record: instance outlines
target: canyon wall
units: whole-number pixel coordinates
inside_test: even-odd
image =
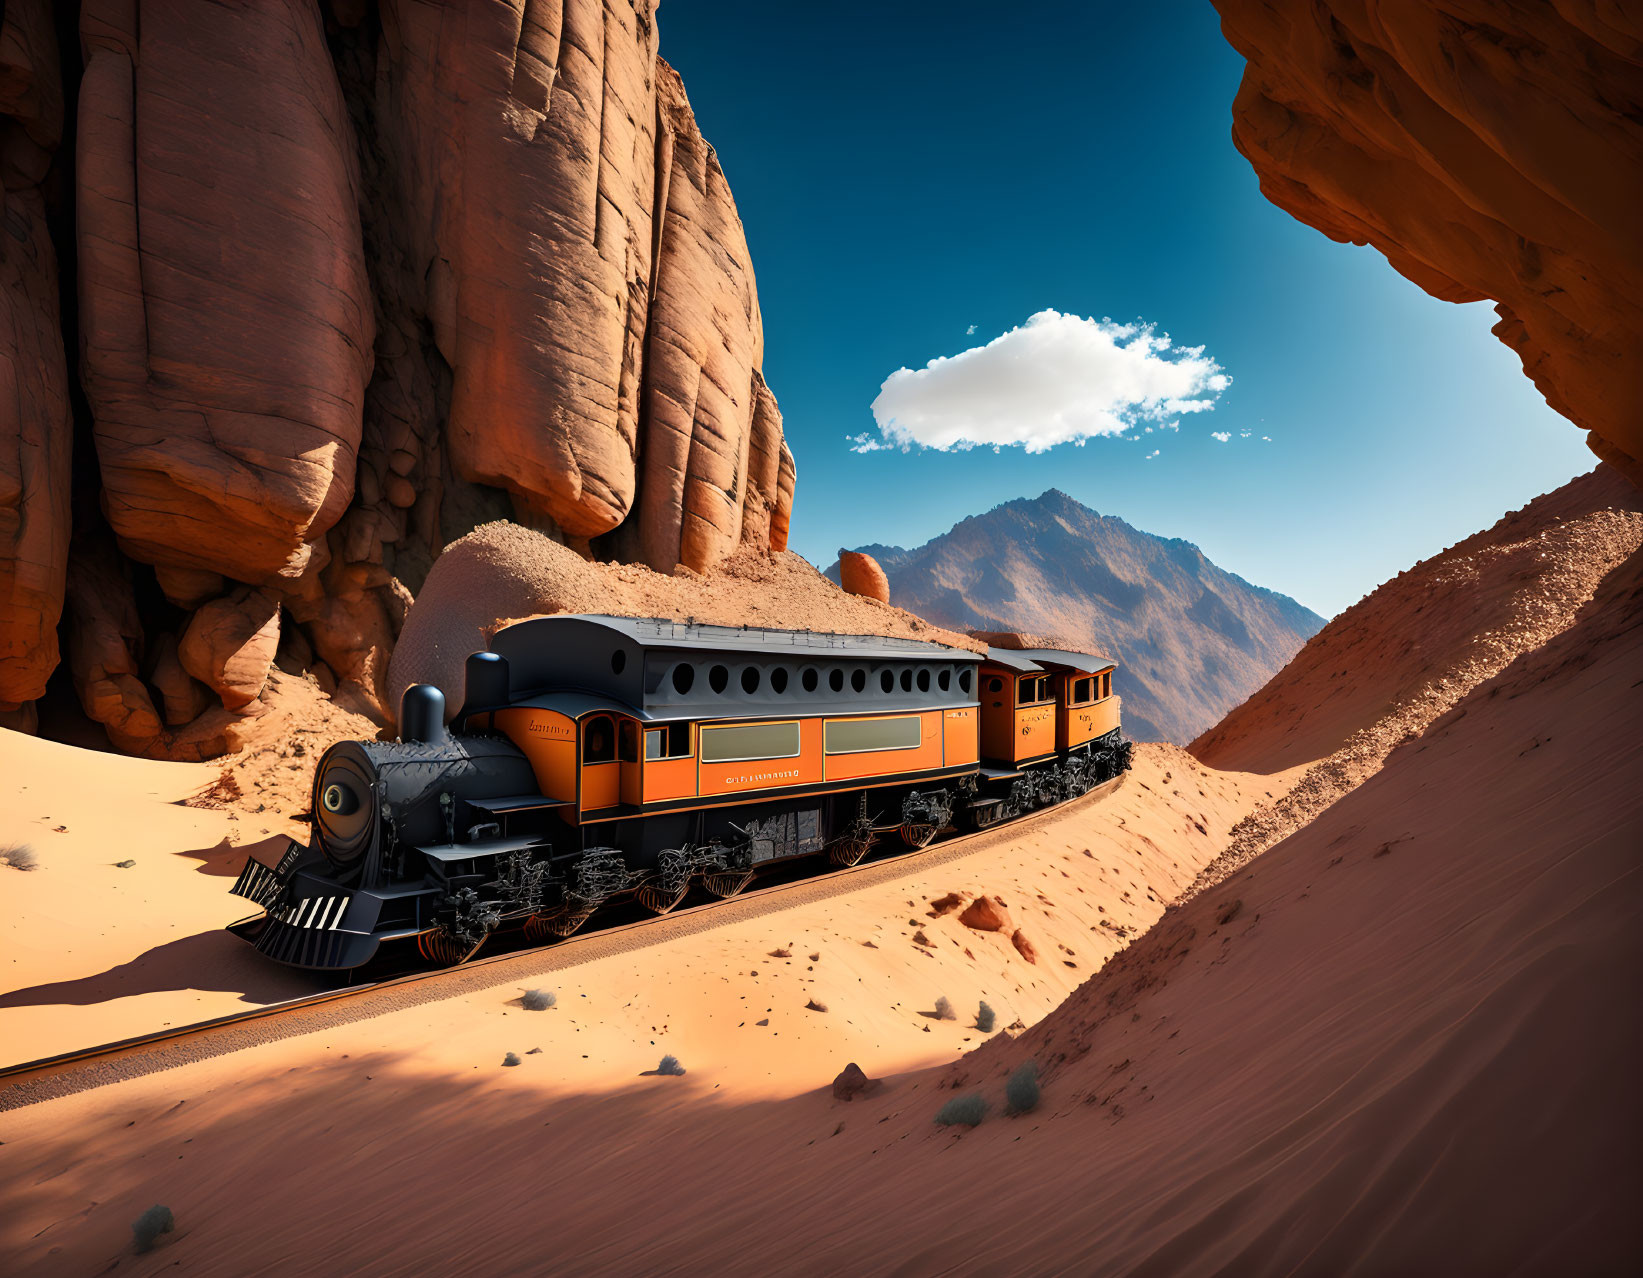
[[[1500,318],[1493,332],[1520,356],[1526,373],[1551,406],[1587,432],[1591,450],[1643,486],[1643,380],[1635,356],[1643,337],[1643,236],[1636,230],[1643,199],[1643,11],[1593,0],[1516,4],[1495,0],[1443,0],[1430,4],[1365,4],[1333,0],[1215,0],[1227,40],[1249,60],[1234,106],[1233,141],[1254,166],[1269,200],[1335,240],[1375,246],[1393,267],[1436,297],[1455,302],[1494,299]]]
[[[256,0],[194,8],[146,0],[12,0],[0,31],[5,236],[0,245],[0,657],[0,721],[28,728],[59,664],[59,629],[78,705],[128,752],[199,759],[232,748],[273,663],[308,674],[350,708],[388,720],[387,662],[410,601],[442,546],[492,518],[512,517],[587,556],[705,572],[742,547],[784,550],[795,475],[775,400],[762,379],[763,334],[750,255],[728,184],[675,73],[660,58],[652,0],[380,0]]]

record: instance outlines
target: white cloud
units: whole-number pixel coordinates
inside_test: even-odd
[[[1155,449],[1150,453],[1145,455],[1145,460],[1150,460],[1160,456],[1160,450]]]
[[[1263,435],[1261,438],[1263,442],[1272,442],[1270,437]]]
[[[1218,432],[1211,432],[1211,437],[1220,442],[1224,443],[1229,442],[1231,436],[1229,432]]]
[[[973,336],[977,330],[977,325],[972,323],[966,327],[966,336]]]
[[[1160,423],[1179,414],[1208,411],[1231,380],[1201,347],[1175,347],[1148,324],[1118,324],[1045,310],[982,346],[932,360],[923,370],[900,369],[887,378],[872,406],[882,440],[857,436],[852,451],[875,451],[865,445],[946,450],[1019,445],[1031,454],[1098,436],[1117,435],[1143,423]]]

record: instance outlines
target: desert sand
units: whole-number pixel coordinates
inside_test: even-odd
[[[1274,803],[1307,766],[1221,774],[1170,747],[1143,747],[1133,774],[1108,797],[1037,817],[955,856],[668,941],[537,974],[524,958],[494,985],[0,1113],[0,1267],[26,1275],[186,1264],[204,1272],[426,1273],[576,1272],[1147,1273],[1625,1272],[1643,1251],[1632,1208],[1638,1198],[1640,898],[1643,550],[1604,575],[1561,630],[1521,633],[1522,647],[1306,824],[1213,888],[1172,905],[1255,802]],[[1001,897],[1038,959],[931,906],[948,893]],[[1027,1058],[1042,1068],[1043,1103],[1027,1116],[1003,1114],[1003,1078]],[[129,1260],[131,1220],[158,1201],[179,1223],[152,1257]],[[1539,585],[1499,555],[1470,584],[1487,601]],[[976,1091],[991,1111],[976,1129],[936,1126],[944,1101]],[[880,1085],[846,1103],[828,1085],[853,1060]],[[554,990],[556,1007],[528,1013],[517,1000],[528,987]],[[981,998],[999,1012],[993,1036],[972,1027]],[[665,1052],[684,1062],[679,1078],[650,1073]],[[939,995],[958,1010],[951,1022],[932,1016]]]

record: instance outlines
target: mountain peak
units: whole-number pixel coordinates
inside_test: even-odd
[[[1103,516],[1053,486],[1035,498],[1019,497],[964,520],[912,551],[882,546],[859,547],[877,558],[889,581],[891,602],[950,629],[1064,635],[1077,646],[1107,653],[1119,661],[1126,730],[1137,738],[1188,741],[1263,684],[1323,623],[1323,619],[1289,598],[1252,585],[1218,567],[1189,542],[1147,534],[1114,516]]]

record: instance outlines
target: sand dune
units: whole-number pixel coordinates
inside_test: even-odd
[[[1306,769],[1222,774],[1169,747],[1144,747],[1132,777],[1105,802],[1073,806],[939,864],[908,862],[905,873],[540,977],[521,964],[495,985],[0,1114],[0,1269],[30,1275],[186,1264],[199,1272],[572,1273],[1622,1273],[1642,1263],[1639,1089],[1643,814],[1643,550],[1596,578],[1575,560],[1633,526],[1558,512],[1538,571],[1526,572],[1516,541],[1425,587],[1440,612],[1462,589],[1479,628],[1534,612],[1549,580],[1582,580],[1587,597],[1478,679],[1296,831],[1218,884],[1164,913],[1258,800],[1273,805]],[[1039,960],[929,907],[947,892],[1001,896]],[[173,1208],[179,1227],[151,1258],[129,1261],[129,1222],[155,1201]],[[1043,1104],[1021,1118],[1001,1113],[1005,1076],[1027,1058],[1042,1067]],[[932,1123],[946,1099],[979,1091],[992,1113],[972,1131]],[[827,1086],[848,1059],[882,1081],[877,1092],[845,1104]],[[984,1039],[969,1017],[981,997],[1023,1028]],[[1420,687],[1428,665],[1387,663],[1395,700]],[[517,995],[540,980],[559,996],[554,1010],[526,1013]],[[1363,634],[1395,634],[1400,623],[1359,606]],[[645,1075],[667,1051],[685,1062],[684,1077]],[[953,1001],[958,1020],[932,1017],[938,994]],[[1468,650],[1457,619],[1446,654]]]
[[[1177,748],[1148,746],[1125,784],[1106,799],[1034,818],[1031,833],[992,835],[978,850],[853,891],[539,979],[515,964],[489,989],[7,1114],[0,1166],[14,1209],[0,1218],[0,1251],[24,1271],[98,1263],[119,1250],[144,1194],[193,1202],[196,1229],[210,1214],[223,1249],[207,1267],[232,1267],[231,1253],[243,1243],[236,1199],[266,1224],[316,1208],[308,1162],[279,1155],[294,1146],[332,1149],[349,1161],[387,1140],[396,1147],[378,1172],[362,1172],[348,1197],[385,1193],[425,1157],[441,1165],[428,1184],[459,1175],[475,1180],[493,1133],[467,1153],[452,1124],[485,1134],[492,1114],[576,1111],[574,1144],[598,1162],[613,1154],[590,1144],[584,1120],[669,1098],[670,1124],[696,1108],[676,1109],[680,1098],[701,1100],[700,1114],[730,1114],[810,1091],[855,1059],[873,1077],[946,1063],[986,1038],[973,1027],[977,1004],[988,999],[1003,1026],[1034,1023],[1158,917],[1269,781],[1208,772]],[[951,893],[999,897],[1038,953],[1030,964],[1005,935],[971,930],[953,910],[932,918],[931,902]],[[185,1102],[189,1147],[156,1185],[149,1176],[172,1125],[147,1120]],[[60,1134],[71,1131],[86,1173],[40,1181],[45,1165],[69,1154]],[[361,1234],[359,1255],[336,1239],[326,1243],[339,1268],[371,1269],[372,1245]],[[559,1005],[547,1013],[526,1013],[517,1002],[524,987],[554,988]],[[297,1265],[312,1242],[291,1237],[257,1244]],[[276,1098],[283,1118],[253,1139],[241,1126]],[[680,1079],[640,1079],[668,1051],[690,1071]],[[388,1131],[371,1132],[379,1099],[400,1112]],[[74,1224],[89,1194],[101,1204],[94,1229]],[[932,1015],[944,995],[959,1013],[953,1021]],[[570,1167],[554,1130],[551,1160]],[[500,1067],[509,1050],[523,1056],[520,1069]]]

